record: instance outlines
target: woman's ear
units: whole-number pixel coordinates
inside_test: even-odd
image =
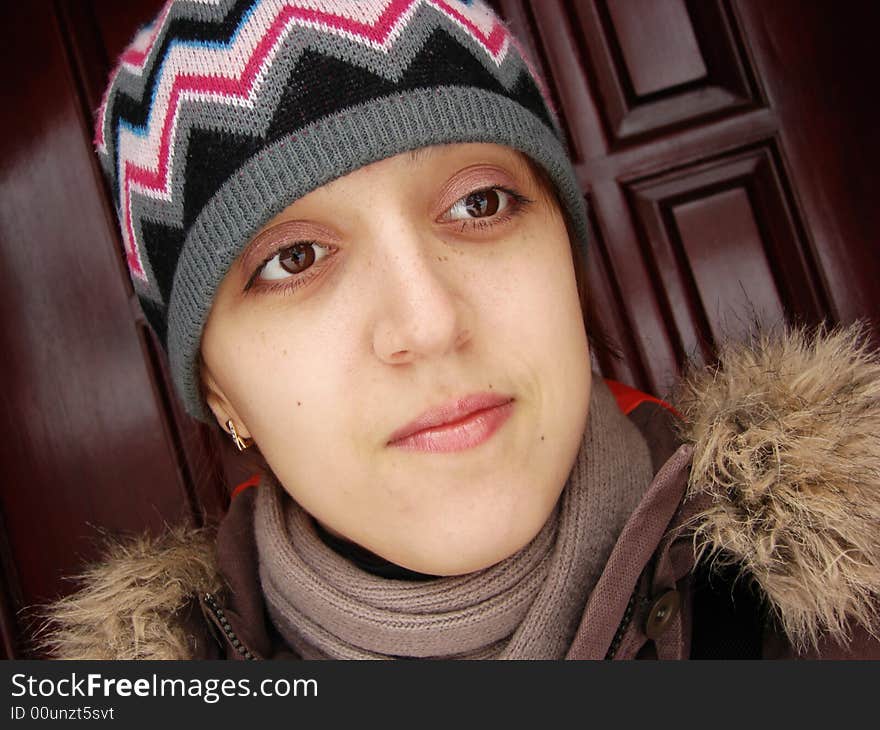
[[[229,433],[227,425],[228,421],[232,420],[237,434],[243,439],[250,439],[251,435],[247,427],[227,398],[206,366],[202,364],[201,370],[203,393],[205,400],[221,428],[224,432]]]

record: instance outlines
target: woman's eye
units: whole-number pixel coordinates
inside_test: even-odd
[[[289,278],[303,273],[315,263],[325,257],[329,253],[327,248],[314,242],[301,242],[289,247],[282,249],[271,258],[266,261],[256,277],[265,281],[274,281]]]
[[[485,218],[504,212],[510,207],[513,197],[511,193],[499,188],[490,188],[472,192],[457,201],[447,212],[444,216],[444,220],[458,221],[463,220]]]

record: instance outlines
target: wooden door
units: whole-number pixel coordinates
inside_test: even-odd
[[[876,244],[879,216],[872,202],[877,186],[878,145],[874,140],[875,103],[866,86],[872,55],[869,32],[880,15],[876,4],[753,0],[732,3],[721,0],[498,0],[516,32],[526,39],[553,86],[592,218],[591,282],[600,299],[601,320],[623,349],[625,362],[601,362],[604,372],[659,395],[667,393],[686,360],[711,360],[715,342],[744,335],[753,322],[848,322],[861,317],[872,317],[874,334],[880,333],[880,301],[875,283],[880,272]]]
[[[63,580],[99,555],[102,529],[111,534],[162,530],[167,523],[201,523],[223,509],[222,480],[210,455],[216,450],[213,433],[183,416],[171,395],[159,347],[144,322],[126,272],[112,207],[92,149],[92,110],[97,109],[109,67],[137,25],[154,12],[158,3],[109,0],[53,2],[2,3],[0,26],[7,30],[0,65],[8,82],[3,110],[0,188],[0,283],[5,313],[2,326],[3,433],[0,550],[3,565],[0,616],[4,654],[8,657],[30,655],[31,607],[72,588]]]
[[[838,323],[868,316],[876,338],[880,331],[875,194],[879,162],[871,78],[876,4],[773,0],[497,0],[494,4],[529,48],[550,82],[591,213],[590,279],[605,327],[613,334],[625,358],[596,363],[603,373],[657,394],[665,395],[687,359],[708,360],[720,339],[741,336],[752,322]],[[3,437],[0,444],[4,470],[0,500],[0,629],[5,657],[29,656],[27,608],[71,589],[62,579],[99,555],[98,526],[112,533],[160,529],[169,522],[205,523],[223,514],[228,484],[239,476],[218,432],[188,420],[174,400],[161,352],[144,322],[127,278],[112,207],[91,148],[92,120],[112,62],[138,25],[155,15],[159,0],[47,0],[2,4],[0,19],[9,32],[0,56],[7,84],[0,155],[0,279],[3,293]]]

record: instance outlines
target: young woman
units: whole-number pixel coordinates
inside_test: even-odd
[[[83,591],[55,605],[48,642],[59,657],[176,658],[587,658],[767,656],[880,656],[877,615],[880,574],[878,447],[880,364],[854,329],[825,333],[792,332],[721,352],[721,368],[690,376],[673,407],[590,373],[590,341],[602,342],[591,320],[580,257],[588,248],[583,200],[544,88],[515,41],[488,8],[474,2],[218,2],[178,0],[135,39],[113,76],[98,118],[97,148],[115,194],[132,280],[147,316],[166,346],[178,392],[192,415],[221,426],[240,449],[260,453],[265,473],[237,494],[217,533],[176,531],[161,540],[120,546],[87,576]]]

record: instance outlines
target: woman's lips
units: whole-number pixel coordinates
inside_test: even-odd
[[[477,446],[490,438],[506,421],[512,413],[514,405],[513,398],[492,393],[481,393],[472,395],[428,411],[392,434],[387,445],[408,450],[438,453],[459,451]]]

